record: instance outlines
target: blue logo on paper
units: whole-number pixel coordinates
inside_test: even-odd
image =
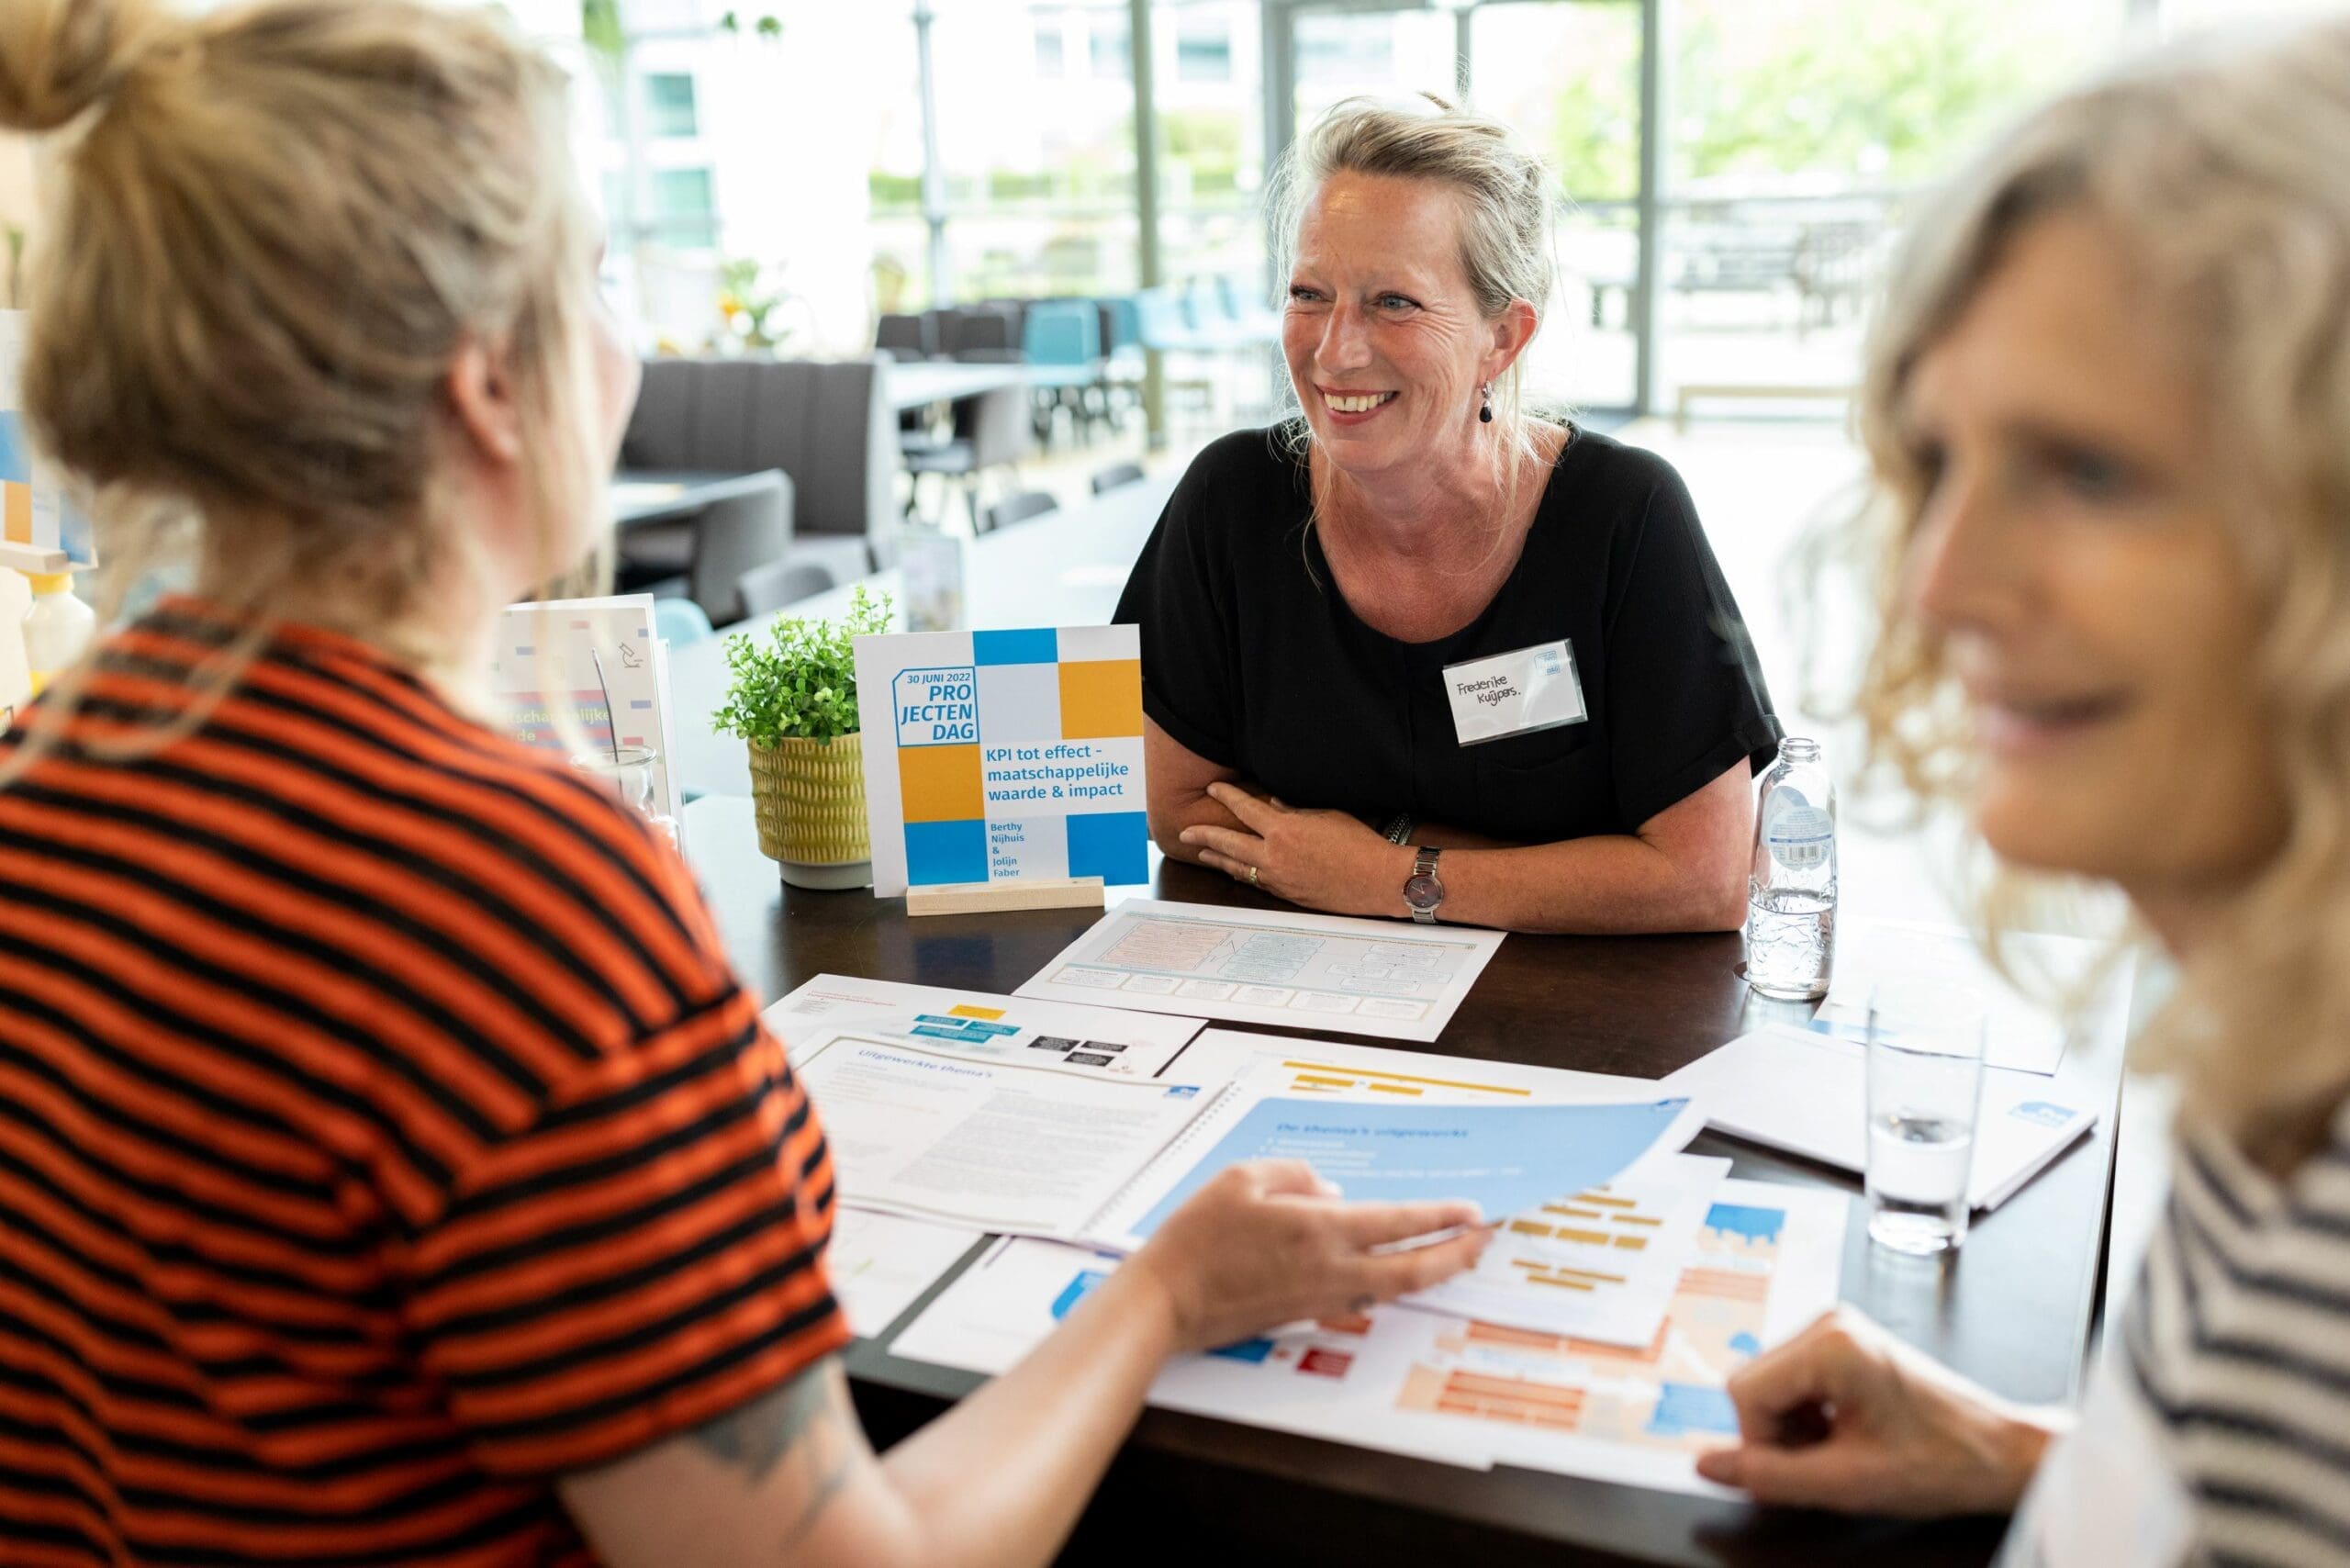
[[[1197,1085],[1177,1085],[1169,1087],[1167,1092],[1169,1097],[1187,1098],[1195,1096],[1200,1092]]]
[[[912,668],[899,672],[892,682],[892,700],[899,746],[905,747],[978,743],[975,666]]]
[[[1707,1227],[1726,1236],[1740,1236],[1755,1241],[1774,1243],[1779,1239],[1785,1218],[1784,1211],[1749,1205],[1716,1204],[1709,1210],[1705,1223]]]
[[[2010,1111],[2010,1115],[2051,1128],[2061,1126],[2072,1118],[2073,1113],[2067,1108],[2042,1101],[2030,1101],[2019,1104]]]
[[[1697,1433],[1736,1434],[1739,1429],[1733,1403],[1724,1389],[1668,1382],[1662,1385],[1659,1401],[1646,1430],[1654,1435],[1671,1438]]]
[[[1062,1319],[1095,1287],[1108,1277],[1106,1271],[1084,1270],[1077,1273],[1054,1300],[1051,1306],[1051,1315],[1056,1321]]]

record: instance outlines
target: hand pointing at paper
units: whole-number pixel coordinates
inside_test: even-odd
[[[1303,1160],[1259,1160],[1227,1167],[1175,1212],[1120,1272],[1143,1275],[1164,1292],[1172,1308],[1179,1350],[1198,1350],[1227,1344],[1282,1323],[1359,1313],[1371,1305],[1429,1287],[1474,1264],[1491,1237],[1472,1203],[1348,1204]],[[1456,1229],[1461,1233],[1407,1251],[1372,1250]]]

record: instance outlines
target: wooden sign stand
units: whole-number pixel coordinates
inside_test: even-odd
[[[1053,908],[1104,908],[1104,878],[1093,876],[1069,879],[1019,879],[1007,880],[909,887],[905,896],[908,916],[958,914]]]

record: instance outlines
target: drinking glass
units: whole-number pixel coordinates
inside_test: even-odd
[[[627,806],[666,835],[673,845],[677,842],[676,822],[657,810],[654,767],[658,755],[652,747],[641,745],[624,745],[572,757],[573,766],[582,772],[603,780]]]
[[[1986,1008],[1981,993],[1964,985],[1919,980],[1877,987],[1871,993],[1865,1067],[1867,1130],[1865,1177],[1871,1239],[1902,1253],[1930,1255],[1956,1249],[1964,1239],[1969,1214],[1968,1193],[1982,1079]]]

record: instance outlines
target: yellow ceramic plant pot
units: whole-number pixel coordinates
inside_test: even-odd
[[[787,736],[771,746],[751,744],[748,749],[756,823],[762,851],[779,864],[783,879],[793,886],[815,889],[843,889],[867,886],[871,882],[870,851],[866,812],[861,734],[849,734],[827,742]]]

